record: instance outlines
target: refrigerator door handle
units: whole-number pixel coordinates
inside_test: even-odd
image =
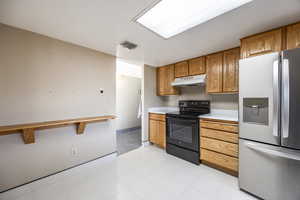
[[[292,160],[300,161],[300,154],[294,153],[295,154],[284,152],[286,151],[281,151],[270,149],[265,147],[261,147],[261,146],[251,142],[246,142],[245,145],[249,148],[263,153],[268,154],[272,156],[279,157]]]
[[[287,59],[283,59],[282,72],[282,84],[283,88],[282,103],[282,137],[284,138],[288,138],[289,136],[289,60]]]
[[[280,103],[279,102],[280,96],[279,79],[279,62],[277,59],[273,64],[273,129],[272,133],[274,137],[278,137],[279,135],[279,112],[280,106],[279,108]]]

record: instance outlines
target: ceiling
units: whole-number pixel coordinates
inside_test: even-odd
[[[300,20],[300,0],[255,0],[250,3],[189,30],[170,39],[166,40],[154,34],[138,24],[132,21],[135,16],[150,5],[156,0],[53,0],[28,0],[24,1],[16,0],[0,0],[0,22],[9,25],[38,33],[54,38],[69,42],[110,54],[139,63],[143,63],[154,66],[159,66],[172,63],[189,58],[195,57],[237,46],[239,45],[239,39],[245,36],[271,29],[283,25],[295,22]],[[134,50],[130,51],[119,46],[118,44],[125,40],[138,44],[138,48]]]

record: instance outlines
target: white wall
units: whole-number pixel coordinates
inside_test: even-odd
[[[148,108],[153,107],[155,107],[164,106],[165,102],[163,101],[163,97],[157,96],[156,93],[156,68],[149,66],[145,65],[144,67],[143,78],[143,82],[142,86],[143,90],[143,109],[142,128],[142,138],[143,142],[148,141]]]
[[[136,127],[140,127],[141,125],[141,118],[137,118],[139,104],[141,99],[141,78],[139,78],[120,74],[118,75],[117,76],[117,93],[116,97],[117,97],[116,101],[117,115],[118,117],[116,122],[117,124],[117,130],[119,130]]]
[[[111,114],[115,114],[116,72],[115,57],[95,51],[15,28],[0,24],[0,126],[14,124],[95,116]],[[116,151],[115,138],[115,122],[112,120],[108,122],[89,124],[83,135],[76,135],[75,126],[36,131],[36,143],[24,145],[20,134],[0,136],[0,192],[38,178]],[[104,89],[104,95],[100,94],[99,89]],[[75,155],[72,154],[72,149],[75,149]]]

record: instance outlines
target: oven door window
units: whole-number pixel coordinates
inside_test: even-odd
[[[169,118],[168,121],[168,142],[184,147],[190,149],[197,150],[198,138],[197,130],[198,130],[197,120],[186,119],[174,118]]]

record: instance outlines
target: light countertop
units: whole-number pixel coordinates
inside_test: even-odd
[[[199,116],[199,118],[213,119],[220,120],[231,121],[238,122],[238,110],[231,110],[215,109],[211,109],[211,113]],[[148,111],[149,113],[164,114],[171,112],[175,112],[180,110],[179,109],[178,107],[152,107],[148,109]]]
[[[222,120],[238,122],[238,110],[231,110],[215,109],[211,109],[211,113],[199,116],[200,118],[213,119],[218,120]]]
[[[149,113],[164,114],[171,112],[175,112],[179,110],[179,108],[177,107],[151,107],[153,108],[149,108],[148,111]]]

